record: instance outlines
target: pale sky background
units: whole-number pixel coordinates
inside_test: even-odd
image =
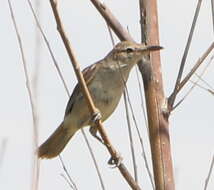
[[[26,87],[22,63],[14,28],[11,20],[7,0],[2,0],[0,10],[0,58],[1,62],[0,77],[1,94],[0,103],[0,143],[5,139],[7,140],[6,149],[4,155],[0,160],[0,189],[9,190],[13,189],[20,190],[27,190],[31,188],[32,144],[32,116],[28,93]],[[192,189],[199,190],[203,189],[214,150],[214,137],[213,118],[214,97],[205,91],[196,87],[189,97],[173,113],[170,119],[170,129],[176,189]],[[70,39],[82,68],[95,62],[104,57],[112,48],[111,41],[104,20],[89,1],[71,1],[61,0],[59,3],[60,13]],[[160,43],[165,49],[161,51],[161,55],[165,92],[168,96],[173,88],[196,6],[196,0],[179,0],[172,1],[166,0],[158,1],[160,34]],[[43,40],[41,44],[42,51],[40,60],[36,64],[40,65],[38,109],[39,109],[39,140],[40,144],[51,134],[62,120],[66,104],[68,100],[67,96]],[[62,155],[71,176],[80,190],[87,189],[97,190],[101,189],[94,167],[81,133],[77,133],[62,154]],[[71,92],[76,82],[76,78],[56,28],[49,1],[41,1],[41,23]],[[213,33],[210,0],[202,2],[201,10],[187,61],[185,73],[189,71],[192,66],[213,41]],[[31,76],[35,67],[34,63],[35,41],[35,23],[26,0],[12,1],[16,18],[23,42],[27,63]],[[133,174],[131,159],[123,100],[112,116],[104,124],[113,143],[124,158],[124,162]],[[140,35],[138,1],[106,0],[105,2],[124,26],[128,26],[131,34],[136,41],[140,41]],[[90,141],[96,154],[99,166],[102,172],[106,189],[130,189],[116,168],[111,170],[107,163],[109,155],[104,147],[88,135]],[[51,160],[42,160],[41,165],[39,189],[71,189],[60,175],[63,171],[58,158]],[[135,70],[134,68],[127,84],[139,127],[145,141],[147,155],[149,155],[148,137],[146,135],[146,129],[141,108]],[[135,141],[140,186],[144,189],[152,189],[144,165],[137,137]],[[203,78],[214,87],[213,62]],[[214,177],[212,176],[208,189],[214,189]],[[184,97],[185,89],[179,97]],[[136,137],[136,131],[133,124],[133,130]],[[205,63],[209,62],[208,58]]]

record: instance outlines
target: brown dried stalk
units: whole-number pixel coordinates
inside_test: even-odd
[[[171,190],[175,189],[174,182],[172,162],[170,144],[170,139],[168,125],[168,118],[166,115],[165,111],[167,111],[166,100],[163,89],[162,75],[161,71],[160,54],[159,52],[155,52],[150,54],[150,56],[145,57],[146,63],[139,67],[143,76],[145,95],[147,107],[147,111],[149,127],[150,141],[152,156],[154,177],[155,179],[155,185],[157,190]],[[140,6],[141,10],[141,20],[142,40],[145,40],[144,43],[151,44],[159,44],[158,18],[157,11],[157,0],[141,0]]]
[[[37,26],[44,40],[53,61],[55,67],[63,84],[65,90],[69,99],[70,95],[70,94],[66,83],[59,66],[56,60],[53,52],[50,45],[48,40],[40,24],[36,14],[33,8],[32,4],[30,0],[27,0],[28,4],[29,4],[30,10],[31,10]],[[86,134],[85,133],[84,129],[81,129],[81,132],[88,148],[94,164],[96,169],[97,174],[99,178],[102,189],[105,190],[104,182],[103,181],[100,170],[98,166],[97,161],[95,157],[94,153],[89,142]],[[69,180],[71,178],[66,168],[66,167],[62,166]],[[60,161],[62,165],[64,165],[64,162],[61,157],[60,160]]]
[[[92,114],[93,115],[97,114],[97,109],[94,104],[89,92],[86,84],[79,66],[73,52],[73,50],[67,37],[63,28],[63,26],[60,17],[58,13],[57,5],[57,1],[55,0],[50,0],[51,7],[54,14],[57,25],[58,32],[59,32],[63,41],[68,54],[74,68],[75,73],[77,77],[79,83],[81,87],[82,91],[83,94],[86,99],[89,109]],[[98,130],[107,148],[113,159],[117,161],[118,159],[118,154],[116,150],[115,150],[108,137],[102,124],[101,120],[98,120],[96,123],[98,127]],[[140,190],[140,188],[136,183],[128,171],[123,163],[121,163],[117,166],[121,173],[132,188],[136,190]]]
[[[163,91],[162,78],[161,74],[160,57],[159,52],[155,52],[150,55],[150,59],[143,63],[142,62],[138,64],[140,70],[144,80],[144,84],[147,107],[148,120],[149,124],[150,140],[152,154],[154,177],[155,175],[155,181],[156,189],[161,190],[174,190],[174,182],[172,162],[171,155],[169,134],[168,127],[168,116],[166,115],[167,109],[167,103]],[[142,0],[142,5],[144,5],[144,10],[141,10],[141,12],[144,17],[140,22],[144,22],[143,32],[145,41],[149,44],[159,44],[158,34],[158,30],[157,9],[156,0]],[[98,0],[90,0],[95,6],[118,37],[121,40],[133,40],[131,36],[128,33],[117,20],[106,6]]]

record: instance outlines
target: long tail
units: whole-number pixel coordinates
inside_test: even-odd
[[[50,159],[59,155],[62,151],[68,142],[78,129],[73,128],[73,130],[69,129],[68,131],[68,128],[64,126],[63,121],[60,125],[50,137],[38,148],[38,157],[41,158],[45,158]]]

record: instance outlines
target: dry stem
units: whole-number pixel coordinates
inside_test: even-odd
[[[94,104],[87,87],[78,63],[75,57],[69,41],[66,35],[60,18],[58,13],[57,6],[57,1],[51,0],[50,1],[51,5],[55,18],[57,24],[57,28],[60,34],[63,41],[68,54],[71,61],[80,86],[81,86],[82,92],[84,96],[85,97],[90,111],[92,115],[97,114],[97,109]],[[98,130],[107,148],[113,159],[117,160],[118,158],[118,154],[111,143],[106,133],[102,124],[101,120],[98,120],[96,123],[98,127]],[[136,190],[140,190],[140,188],[136,183],[128,171],[123,163],[120,163],[118,167],[121,173],[127,181],[132,188]]]
[[[186,62],[186,60],[190,46],[192,39],[193,34],[196,24],[198,16],[200,11],[201,5],[202,0],[198,0],[198,3],[196,8],[195,13],[192,24],[190,32],[188,38],[186,46],[184,52],[181,62],[177,78],[175,86],[173,91],[169,98],[168,104],[169,106],[169,111],[171,111],[173,107],[176,97],[179,91],[178,88],[179,88],[182,77],[183,71],[184,71],[184,67]]]
[[[24,70],[24,73],[26,81],[26,85],[30,101],[31,108],[32,112],[33,124],[33,140],[34,138],[33,145],[33,155],[32,174],[32,184],[33,184],[32,188],[36,190],[37,188],[38,190],[39,174],[39,162],[38,158],[35,154],[36,151],[38,146],[38,131],[36,123],[37,123],[36,110],[31,87],[30,80],[27,67],[24,51],[21,38],[16,22],[14,15],[12,6],[10,0],[8,0],[9,7],[13,24],[15,29],[16,34],[18,41],[19,47],[21,54],[22,62]]]
[[[36,14],[33,8],[32,4],[30,0],[27,1],[31,10],[37,26],[44,40],[53,61],[55,67],[63,84],[65,90],[68,96],[69,99],[70,95],[70,94],[66,83],[59,66],[56,60],[53,52],[46,36],[40,24]],[[83,128],[82,130],[81,128],[81,132],[88,148],[94,164],[96,169],[96,171],[100,181],[102,189],[105,190],[104,182],[103,181],[100,170],[98,166],[97,161],[96,159],[93,151],[86,135]],[[64,166],[63,168],[68,178],[70,178],[69,174]],[[63,166],[64,164],[64,162],[61,157],[60,161]]]

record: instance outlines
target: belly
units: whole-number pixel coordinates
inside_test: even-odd
[[[109,116],[113,113],[117,106],[120,100],[121,96],[123,92],[123,89],[121,85],[116,85],[114,82],[110,85],[104,82],[105,83],[100,83],[99,79],[98,81],[94,81],[93,84],[88,86],[93,100],[95,105],[99,110],[102,116],[102,121],[104,121],[109,118]],[[88,106],[83,96],[81,96],[77,104],[74,105],[71,116],[77,118],[75,122],[78,127],[80,127],[90,125],[91,119],[91,114],[88,108]]]
[[[123,85],[121,85],[121,81],[122,82],[120,77],[116,78],[115,79],[115,75],[110,79],[104,79],[103,78],[102,83],[99,79],[94,81],[93,85],[89,87],[90,90],[96,107],[100,110],[102,117],[102,121],[104,121],[113,113],[117,106],[120,100],[121,96],[123,92]]]
[[[99,96],[99,97],[94,98],[95,102],[94,102],[96,107],[100,110],[102,117],[102,121],[104,121],[113,113],[117,106],[120,100],[122,93],[122,91],[118,92],[118,90],[116,91],[107,92],[103,91]]]

